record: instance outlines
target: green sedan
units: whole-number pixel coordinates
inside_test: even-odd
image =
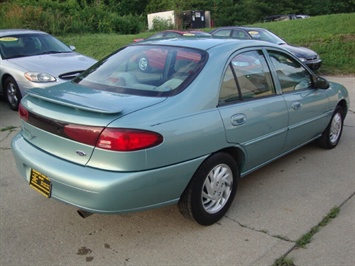
[[[344,87],[317,76],[291,53],[276,45],[261,41],[243,40],[175,38],[135,43],[119,49],[94,65],[72,81],[51,87],[30,89],[21,102],[19,110],[23,129],[12,139],[12,149],[19,173],[33,189],[45,196],[77,207],[80,215],[85,217],[93,213],[115,214],[147,210],[171,204],[178,204],[181,214],[201,225],[211,225],[223,217],[228,210],[235,196],[239,179],[272,161],[312,141],[327,149],[336,147],[342,134],[343,122],[349,108],[348,92]],[[139,64],[141,57],[145,57],[150,70],[141,72]]]

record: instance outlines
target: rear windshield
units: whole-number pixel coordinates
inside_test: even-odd
[[[199,50],[179,47],[146,45],[140,45],[136,46],[128,46],[116,52],[94,65],[73,81],[78,84],[95,89],[120,93],[151,96],[167,96],[179,93],[196,77],[204,65],[207,59],[207,53]]]

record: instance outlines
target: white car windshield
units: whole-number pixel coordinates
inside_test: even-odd
[[[48,34],[14,34],[0,37],[0,49],[1,55],[3,59],[9,59],[14,58],[31,56],[44,54],[61,53],[68,53],[73,52],[70,48],[52,36]]]
[[[286,42],[271,32],[270,32],[266,30],[254,30],[254,29],[248,31],[249,35],[254,39],[265,41],[277,44],[279,45],[286,44]]]

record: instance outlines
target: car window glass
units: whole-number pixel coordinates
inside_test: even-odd
[[[230,36],[231,32],[231,30],[229,29],[224,29],[222,30],[216,31],[216,32],[212,34],[215,36],[225,37]]]
[[[269,69],[266,63],[266,61],[261,51],[249,51],[239,54],[233,58],[230,65],[225,72],[220,92],[219,103],[222,104],[234,101],[251,99],[269,96],[275,94],[275,90],[272,81]]]
[[[160,32],[160,33],[155,34],[145,39],[147,40],[156,39],[165,37],[164,36],[164,32]]]
[[[128,93],[150,95],[157,95],[165,92],[168,94],[173,91],[184,88],[187,83],[193,79],[203,67],[207,57],[205,53],[199,50],[177,47],[153,46],[147,45],[145,46],[141,45],[139,46],[129,46],[120,50],[106,59],[93,66],[76,79],[75,82],[90,87],[107,91],[122,93]]]
[[[176,37],[181,36],[179,33],[171,32],[167,32],[165,35],[165,37]]]
[[[240,95],[238,90],[236,81],[234,77],[233,71],[231,66],[229,65],[224,75],[219,97],[219,104],[224,104],[226,103],[240,100]]]
[[[240,88],[242,99],[258,98],[271,95],[275,93],[274,86],[272,82],[270,72],[265,59],[261,51],[250,51],[239,54],[232,61],[232,66],[237,78],[237,84]]]
[[[249,35],[244,32],[245,31],[239,30],[233,30],[232,35],[232,37],[240,39],[250,39]]]
[[[47,34],[20,34],[16,35],[13,35],[0,38],[1,49],[2,55],[5,59],[30,56],[43,54],[60,53],[64,53],[73,52],[70,48],[52,36]]]
[[[308,71],[297,61],[291,57],[285,54],[274,51],[269,51],[270,57],[276,71],[279,82],[283,93],[309,88],[311,85],[311,77]]]

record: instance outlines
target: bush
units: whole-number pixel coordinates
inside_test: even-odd
[[[171,20],[172,19],[163,19],[158,17],[153,19],[153,30],[156,31],[161,31],[171,29],[173,29],[173,25],[174,26]]]
[[[26,1],[21,5],[16,3],[0,3],[1,28],[24,28],[40,30],[56,35],[61,35],[71,33],[107,33],[136,34],[143,30],[146,26],[146,21],[145,16],[135,16],[131,15],[121,16],[106,10],[104,8],[89,6],[80,7],[75,1],[58,2],[54,1],[42,1],[41,6],[30,5],[26,5]]]

